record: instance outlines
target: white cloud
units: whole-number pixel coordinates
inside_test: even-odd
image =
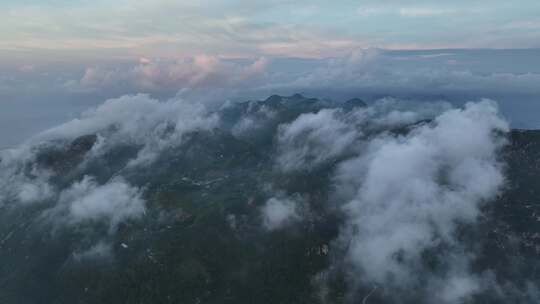
[[[452,9],[429,8],[423,7],[410,7],[406,8],[402,8],[398,11],[401,16],[410,17],[423,17],[436,16],[452,14],[456,13],[456,10]]]
[[[325,109],[315,113],[309,113],[300,115],[296,120],[291,123],[279,126],[277,135],[278,153],[276,160],[277,166],[284,172],[311,168],[331,159],[339,156],[346,151],[358,136],[357,131],[344,121],[342,117],[344,115],[340,109]]]
[[[73,253],[73,256],[76,261],[83,261],[97,259],[104,259],[112,257],[112,244],[104,241],[100,241],[94,244],[89,248],[85,250],[77,251]]]
[[[292,199],[288,198],[276,198],[274,197],[269,199],[261,209],[261,211],[263,218],[263,224],[268,230],[272,230],[279,229],[289,224],[301,219],[298,203]]]
[[[177,98],[161,102],[146,95],[139,94],[132,96],[125,96],[115,99],[111,99],[96,108],[83,113],[81,117],[39,134],[33,141],[62,138],[72,139],[82,135],[91,134],[97,134],[101,136],[100,147],[105,149],[120,143],[143,145],[136,159],[131,161],[131,166],[148,164],[155,160],[159,153],[164,149],[181,145],[184,134],[199,130],[210,130],[218,125],[218,116],[210,113],[202,103],[190,102]]]
[[[114,233],[120,223],[127,220],[140,218],[145,212],[145,203],[140,189],[129,185],[126,181],[119,177],[114,179],[103,185],[99,185],[91,176],[85,176],[81,181],[73,183],[71,187],[62,191],[59,196],[58,204],[52,209],[45,212],[44,215],[55,224],[73,226],[75,226],[86,223],[106,223],[110,233]]]
[[[23,145],[17,148],[0,151],[0,206],[10,203],[11,207],[19,204],[28,205],[46,201],[55,197],[56,190],[49,182],[52,173],[38,167],[35,163],[35,154],[30,145]]]
[[[33,180],[27,180],[23,182],[19,185],[19,189],[17,195],[19,201],[24,204],[28,204],[32,203],[46,200],[52,197],[54,192],[51,185],[45,180],[41,178]]]
[[[365,17],[386,13],[387,13],[391,11],[388,7],[382,6],[364,6],[357,9],[357,12],[360,16]]]
[[[434,102],[430,103],[399,100],[394,98],[381,98],[368,107],[355,108],[352,112],[345,112],[340,109],[324,109],[316,113],[307,113],[301,115],[291,123],[283,124],[278,127],[276,164],[279,169],[285,172],[310,169],[331,160],[346,156],[354,155],[364,143],[359,142],[364,138],[364,132],[378,132],[414,123],[424,119],[431,119],[449,109],[451,105],[445,102]]]
[[[497,107],[493,102],[485,100],[477,103],[468,103],[464,109],[448,110],[436,118],[433,124],[419,126],[405,136],[385,134],[370,140],[361,155],[341,164],[335,178],[338,195],[348,201],[344,208],[348,217],[348,229],[342,230],[342,240],[349,244],[348,257],[356,268],[359,281],[375,283],[395,291],[406,291],[410,288],[415,288],[421,293],[423,288],[435,287],[429,284],[439,284],[444,287],[425,292],[432,298],[427,300],[445,303],[459,303],[480,289],[480,278],[469,272],[470,253],[464,251],[455,237],[455,233],[458,223],[475,223],[483,203],[495,197],[504,181],[497,153],[505,142],[496,132],[508,132],[508,124],[498,116]],[[447,268],[442,274],[432,270],[422,263],[422,255],[429,249],[434,250],[444,245],[446,249],[437,256]],[[441,290],[440,296],[436,296],[433,290]],[[419,280],[429,278],[427,285]],[[396,293],[397,298],[404,293]]]
[[[399,5],[390,5],[385,3],[377,5],[365,5],[357,9],[357,12],[360,16],[367,17],[375,15],[389,14],[402,16],[403,17],[426,17],[446,15],[453,14],[457,13],[457,10],[452,8],[425,7],[407,6],[400,7]]]
[[[247,109],[247,113],[244,114],[237,123],[233,126],[231,130],[232,134],[238,137],[248,136],[252,134],[258,130],[262,128],[271,120],[279,114],[274,110],[265,105],[260,106],[256,109],[253,108],[252,103],[250,103],[250,108]]]
[[[536,84],[540,81],[540,74],[536,72],[525,73],[487,70],[483,72],[473,71],[470,66],[459,64],[459,57],[446,58],[438,54],[429,54],[419,59],[418,55],[410,55],[398,56],[379,49],[365,49],[355,51],[333,59],[307,73],[301,74],[293,79],[273,79],[268,86],[276,90],[288,88],[301,91],[308,90],[339,92],[371,92],[392,95],[393,93],[420,96],[424,94],[456,96],[467,94],[495,96],[502,93],[517,92],[521,94],[537,94]],[[434,62],[422,62],[429,59]]]
[[[452,108],[451,104],[443,101],[423,102],[417,102],[409,100],[402,100],[390,97],[387,97],[376,100],[370,107],[351,113],[356,121],[366,121],[369,125],[365,127],[381,130],[396,127],[403,126],[427,119],[431,119]]]

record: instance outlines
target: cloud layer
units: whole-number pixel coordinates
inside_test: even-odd
[[[130,219],[136,219],[142,216],[145,211],[145,202],[142,198],[140,189],[130,186],[126,181],[121,178],[117,178],[103,185],[99,185],[91,176],[85,176],[81,181],[73,183],[69,188],[62,191],[59,195],[58,203],[53,209],[46,212],[46,216],[55,222],[60,222],[72,226],[76,226],[82,223],[102,222],[106,224],[110,233],[114,233],[120,223]]]
[[[401,292],[393,293],[397,300],[404,295],[413,296],[424,293],[430,301],[446,303],[461,303],[480,290],[483,285],[478,274],[472,274],[469,267],[474,254],[463,248],[456,234],[459,225],[474,224],[479,215],[482,204],[495,198],[504,182],[502,168],[497,155],[505,141],[499,134],[509,131],[507,123],[497,116],[497,107],[489,100],[478,103],[469,103],[462,109],[450,110],[437,117],[433,123],[416,127],[410,134],[403,136],[383,134],[367,142],[364,150],[359,156],[341,164],[335,176],[337,191],[342,195],[351,195],[343,208],[348,217],[348,228],[342,232],[342,241],[348,244],[347,257],[356,269],[355,277],[365,283],[375,283],[383,288]],[[431,265],[425,260],[436,257],[436,266]]]
[[[229,180],[240,176],[241,188],[250,183],[255,186],[240,190],[254,197],[236,214],[223,205],[225,212],[216,212],[239,236],[252,227],[255,234],[283,230],[293,226],[299,231],[315,229],[330,211],[338,237],[332,243],[314,244],[320,257],[331,257],[329,271],[345,266],[349,291],[354,299],[369,286],[376,286],[373,296],[395,302],[462,303],[487,290],[506,290],[507,286],[499,286],[494,273],[472,271],[477,252],[460,238],[460,230],[465,227],[475,230],[484,206],[495,199],[505,184],[500,154],[510,125],[501,116],[495,102],[486,99],[456,107],[446,102],[416,102],[387,97],[365,105],[350,108],[341,103],[303,98],[299,95],[288,97],[273,96],[264,102],[232,103],[213,108],[177,97],[161,101],[139,94],[109,100],[78,118],[39,134],[19,148],[2,151],[0,155],[0,207],[13,210],[35,210],[47,223],[60,230],[78,233],[86,243],[75,246],[75,260],[108,257],[114,252],[113,242],[124,224],[139,221],[147,212],[157,216],[151,219],[172,218],[182,224],[192,218],[185,209],[175,213],[162,206],[170,192],[178,191],[178,205],[200,195],[200,200],[231,195]],[[246,150],[247,159],[228,158],[237,145]],[[372,53],[359,55],[361,70],[370,65]],[[257,134],[264,134],[264,144],[257,147]],[[184,200],[187,192],[196,194]]]
[[[4,110],[0,114],[0,148],[13,146],[31,135],[79,115],[84,110],[105,100],[143,92],[155,99],[167,100],[178,96],[191,102],[212,102],[219,105],[228,100],[239,101],[265,98],[272,94],[290,95],[300,92],[305,94],[340,101],[357,96],[369,102],[385,96],[393,96],[398,99],[421,100],[445,100],[461,106],[466,101],[487,98],[499,101],[502,113],[510,120],[513,126],[523,128],[538,128],[538,121],[533,114],[539,110],[538,100],[540,95],[536,85],[540,80],[539,50],[460,50],[392,51],[377,49],[355,49],[330,58],[306,59],[265,56],[235,59],[211,55],[201,55],[181,56],[170,59],[141,55],[131,59],[99,60],[82,60],[75,63],[53,64],[32,64],[33,69],[28,70],[29,61],[0,63],[4,67],[0,73],[0,98]]]
[[[97,134],[101,136],[101,142],[94,150],[109,149],[120,144],[139,145],[143,146],[137,158],[132,160],[131,164],[135,166],[151,163],[158,155],[161,150],[180,145],[185,134],[193,131],[210,130],[216,126],[218,122],[217,116],[209,113],[203,104],[197,103],[191,103],[178,98],[161,102],[146,95],[140,94],[133,96],[125,96],[107,101],[96,108],[85,112],[80,119],[76,119],[41,133],[33,140],[38,141],[49,139],[73,139],[79,136],[90,134]],[[104,151],[94,151],[94,153],[101,153]]]

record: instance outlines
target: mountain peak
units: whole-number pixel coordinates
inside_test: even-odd
[[[274,94],[274,95],[269,96],[265,101],[265,102],[270,103],[277,102],[281,102],[283,99],[283,97],[279,95]]]
[[[349,100],[348,100],[343,104],[343,108],[348,111],[349,111],[357,107],[367,107],[367,105],[362,99],[358,98],[353,98]]]

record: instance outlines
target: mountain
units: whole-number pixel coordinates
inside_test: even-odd
[[[349,100],[348,100],[344,103],[343,108],[348,111],[352,110],[357,107],[367,107],[367,104],[362,100],[358,98],[354,98]]]
[[[489,105],[431,113],[431,118],[417,109],[380,111],[358,99],[336,104],[296,94],[288,97],[274,95],[265,100],[234,104],[195,119],[198,123],[216,114],[220,122],[189,129],[187,119],[165,124],[137,120],[137,126],[148,124],[148,129],[124,132],[133,121],[115,120],[113,127],[101,124],[96,132],[32,143],[1,155],[0,200],[0,303],[362,303],[395,303],[397,294],[404,303],[428,303],[438,296],[437,283],[447,284],[454,274],[473,287],[448,301],[475,303],[528,303],[539,281],[540,225],[540,130],[507,130]],[[424,285],[408,292],[395,277],[378,277],[358,256],[368,251],[375,237],[369,230],[385,219],[373,210],[395,208],[398,214],[417,209],[410,218],[390,213],[390,222],[378,233],[399,232],[399,250],[390,254],[393,269],[377,266],[391,276],[414,269],[417,273],[408,283]],[[378,194],[372,187],[383,187],[382,196],[398,190],[393,186],[403,176],[417,180],[420,188],[431,187],[445,195],[404,191],[399,197],[400,205],[392,205],[393,196],[386,197],[368,209]],[[393,159],[374,160],[395,147],[403,148]],[[396,165],[379,172],[377,168],[395,160],[398,155],[403,159]],[[430,194],[447,200],[443,205],[432,204]],[[429,243],[414,233],[420,230],[428,234]],[[496,182],[498,169],[505,178]],[[461,214],[457,206],[469,206]],[[391,249],[393,239],[383,242]],[[351,176],[363,172],[359,181]],[[427,146],[414,146],[430,139]],[[465,205],[453,200],[471,201]],[[147,111],[146,120],[155,113]],[[471,132],[455,133],[462,128]],[[362,209],[353,208],[359,201]]]

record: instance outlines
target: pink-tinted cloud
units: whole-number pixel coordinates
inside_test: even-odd
[[[134,89],[143,90],[181,89],[186,88],[192,89],[209,87],[214,88],[232,88],[238,86],[242,86],[247,82],[254,82],[265,73],[269,61],[265,56],[246,64],[237,64],[225,61],[215,56],[199,55],[174,62],[167,61],[163,62],[157,60],[155,61],[142,57],[137,65],[126,70],[116,69],[108,69],[100,67],[88,67],[79,81],[67,83],[71,88],[79,90],[89,90],[101,88],[109,88],[121,86],[126,86]]]

